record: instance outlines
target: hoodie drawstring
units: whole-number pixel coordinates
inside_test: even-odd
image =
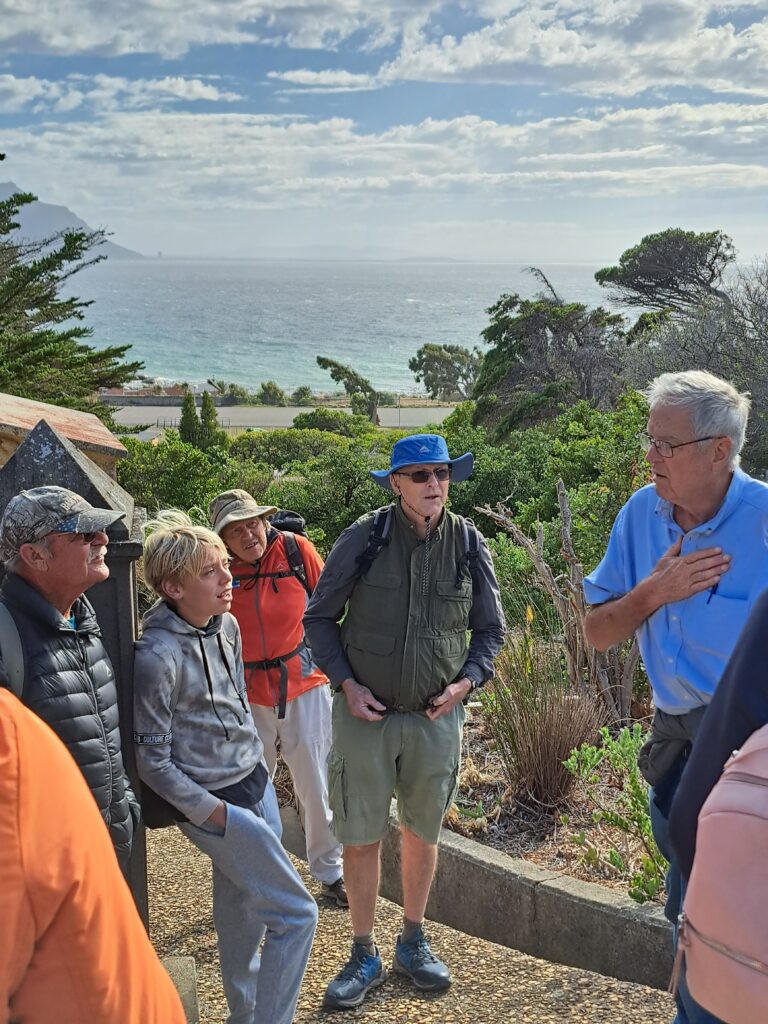
[[[241,692],[238,688],[227,660],[223,643],[221,637],[221,632],[216,634],[221,657],[231,683],[246,716],[249,714],[249,710],[246,706]],[[242,725],[244,721],[240,721],[239,724]]]
[[[213,687],[207,656],[205,650],[203,635],[198,632],[198,638],[203,666],[213,711],[220,723],[224,732],[226,740],[230,738],[228,730],[217,709],[214,696]],[[225,658],[221,642],[220,634],[217,635],[220,650],[228,675],[234,686],[234,681],[228,664]],[[234,716],[240,725],[244,725],[244,720],[242,721],[233,713]],[[235,686],[241,705],[243,704],[242,697]]]

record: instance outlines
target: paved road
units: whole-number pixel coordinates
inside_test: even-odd
[[[292,407],[241,406],[218,407],[219,421],[225,427],[251,427],[265,429],[291,426],[295,416],[308,410],[304,408]],[[435,407],[380,407],[379,412],[381,425],[387,427],[419,427],[429,423],[440,423],[452,411],[452,407]],[[177,425],[181,412],[180,406],[124,406],[116,411],[115,420],[117,424],[132,425],[147,423],[164,427],[173,427]]]

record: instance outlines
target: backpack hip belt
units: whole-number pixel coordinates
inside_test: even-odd
[[[286,711],[288,682],[288,671],[286,662],[300,653],[304,646],[303,639],[296,648],[290,652],[276,657],[259,661],[244,661],[244,668],[254,670],[266,670],[277,667],[280,671],[279,697],[278,706],[278,719],[284,719]]]

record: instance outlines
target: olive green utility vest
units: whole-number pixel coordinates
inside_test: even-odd
[[[446,510],[439,527],[431,535],[428,563],[425,571],[425,541],[419,539],[404,513],[397,504],[388,547],[384,548],[353,590],[341,631],[341,643],[357,681],[369,688],[384,704],[399,711],[423,711],[429,700],[457,678],[466,661],[468,620],[472,602],[472,581],[468,566],[457,585],[457,572],[466,544],[460,518]],[[357,521],[368,537],[374,512]]]

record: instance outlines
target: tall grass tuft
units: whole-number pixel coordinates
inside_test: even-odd
[[[601,722],[601,710],[596,696],[582,690],[577,691],[569,681],[562,641],[558,636],[553,612],[551,621],[535,622],[532,608],[528,604],[517,621],[524,621],[526,625],[513,631],[497,662],[497,677],[483,696],[483,710],[498,749],[510,789],[520,801],[552,810],[566,803],[577,779],[563,765],[575,748],[596,740]],[[518,597],[524,601],[526,592],[520,591]]]

